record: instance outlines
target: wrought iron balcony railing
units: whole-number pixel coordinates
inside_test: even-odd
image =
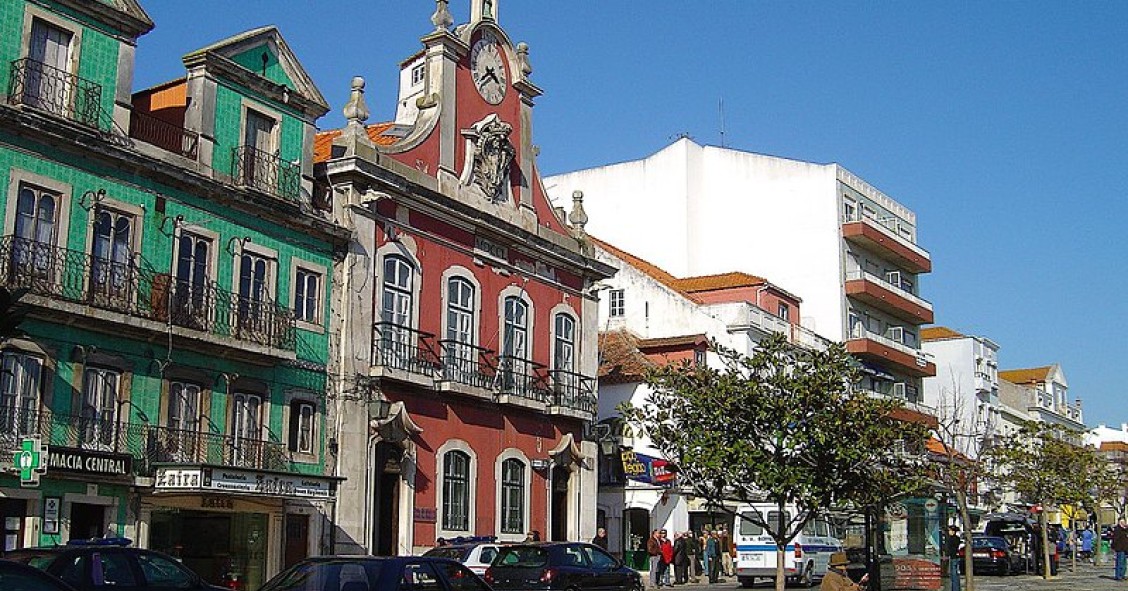
[[[277,155],[262,151],[251,146],[243,145],[233,149],[233,165],[232,170],[235,183],[240,186],[250,187],[292,202],[298,202],[300,198],[300,168],[296,163],[286,162]]]
[[[0,453],[10,466],[11,452],[18,449],[20,438],[38,435],[45,444],[125,454],[133,458],[135,475],[152,476],[155,463],[209,464],[243,468],[287,471],[292,456],[283,442],[253,439],[201,430],[187,430],[113,420],[112,416],[91,412],[74,415],[10,408],[0,408]]]
[[[494,385],[499,395],[509,395],[540,403],[546,403],[549,398],[550,389],[544,371],[546,366],[534,361],[509,355],[498,355],[498,367]]]
[[[162,120],[148,113],[133,110],[130,117],[128,136],[193,160],[197,159],[199,138],[197,133]]]
[[[442,352],[442,379],[480,388],[488,389],[492,388],[496,373],[496,368],[492,358],[494,351],[485,348],[452,340],[439,340]]]
[[[295,349],[295,319],[292,311],[268,299],[247,298],[220,288],[212,282],[197,283],[179,280],[167,274],[157,273],[145,264],[114,261],[36,241],[7,236],[0,240],[0,284],[10,288],[25,288],[35,295],[81,303],[98,308],[162,322],[223,337],[291,351]]]
[[[96,129],[101,129],[101,108],[102,86],[89,80],[29,58],[11,62],[8,92],[8,103],[19,104],[47,112]]]
[[[590,414],[596,414],[597,398],[595,388],[595,381],[592,377],[573,372],[561,370],[549,370],[552,386],[552,405]]]
[[[391,368],[430,377],[437,376],[442,366],[433,344],[434,335],[408,327],[386,322],[378,322],[374,326],[372,365]]]

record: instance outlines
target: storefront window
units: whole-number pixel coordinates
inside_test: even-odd
[[[886,511],[881,521],[881,541],[884,547],[878,552],[889,557],[888,565],[891,571],[882,573],[882,588],[887,588],[885,580],[889,578],[893,589],[918,590],[933,590],[941,588],[941,549],[940,536],[941,516],[939,503],[933,498],[910,498],[891,505]]]
[[[151,547],[176,558],[211,584],[230,587],[237,584],[239,589],[257,589],[265,582],[268,521],[266,514],[246,513],[219,513],[166,508],[154,510],[150,540]]]

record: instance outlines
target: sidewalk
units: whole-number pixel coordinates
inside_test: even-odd
[[[1099,566],[1087,564],[1078,564],[1076,572],[1070,572],[1068,563],[1064,563],[1056,577],[1046,580],[1034,575],[1016,575],[1004,577],[992,576],[976,576],[976,591],[1128,591],[1128,581],[1113,581],[1113,567],[1110,562]],[[671,588],[675,591],[733,591],[741,589],[734,577],[712,585],[705,583],[682,585]],[[775,585],[769,581],[758,581],[754,589],[772,589]],[[948,591],[946,578],[941,591]],[[801,587],[791,586],[789,588],[798,589]]]

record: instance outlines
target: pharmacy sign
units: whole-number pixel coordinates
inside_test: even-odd
[[[14,466],[20,477],[22,487],[38,487],[40,475],[46,473],[47,469],[48,446],[43,446],[39,437],[28,437],[21,440],[20,448],[14,453]]]

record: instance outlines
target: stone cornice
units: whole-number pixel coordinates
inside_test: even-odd
[[[154,28],[154,23],[142,9],[130,0],[125,1],[133,6],[135,14],[131,14],[115,5],[108,4],[100,1],[80,0],[56,0],[59,4],[77,13],[106,24],[128,35],[133,39],[145,34]],[[45,2],[36,2],[40,4],[48,4]]]
[[[210,75],[226,78],[281,104],[289,105],[306,115],[311,123],[328,112],[329,106],[310,99],[285,85],[275,83],[243,67],[232,60],[212,51],[188,54],[182,61],[187,69],[201,68]]]

